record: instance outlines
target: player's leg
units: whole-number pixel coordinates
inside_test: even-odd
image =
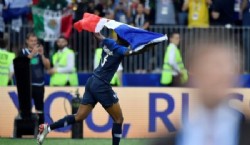
[[[47,124],[43,124],[39,126],[39,133],[37,137],[37,142],[39,145],[42,144],[43,141],[49,132],[55,129],[65,127],[67,126],[83,120],[86,118],[93,109],[94,106],[90,104],[86,105],[81,104],[79,107],[78,112],[74,115],[68,115],[52,124],[48,125]]]
[[[63,118],[49,125],[48,128],[49,131],[54,130],[58,128],[66,127],[67,126],[76,123],[74,122],[79,122],[84,120],[89,114],[93,109],[93,105],[90,104],[84,105],[81,104],[78,109],[77,113],[73,115],[70,115],[66,116]]]
[[[118,102],[116,103],[111,106],[107,108],[106,107],[106,111],[107,111],[114,121],[112,129],[112,135],[113,145],[119,145],[120,140],[122,136],[122,129],[123,119],[124,121],[122,111],[119,103]]]
[[[51,131],[55,129],[67,126],[75,123],[76,122],[84,120],[89,114],[93,109],[95,105],[97,102],[94,98],[90,92],[88,88],[88,83],[89,85],[88,81],[85,88],[85,91],[82,102],[78,109],[78,112],[74,115],[68,115],[52,124],[48,125],[47,124],[43,124],[39,126],[39,134],[37,138],[38,144],[42,144],[43,141],[47,134]]]

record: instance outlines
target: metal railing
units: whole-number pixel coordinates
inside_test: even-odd
[[[192,44],[196,42],[198,39],[207,35],[211,35],[225,39],[230,39],[240,50],[243,54],[241,58],[244,63],[243,68],[246,71],[250,72],[250,27],[233,27],[229,28],[223,27],[213,27],[201,29],[196,28],[191,29],[186,27],[180,26],[159,26],[155,25],[150,27],[149,31],[157,32],[164,34],[169,34],[173,32],[179,32],[181,37],[180,48],[183,56],[184,62],[187,62],[186,55],[186,49],[190,48]],[[164,42],[159,44],[149,51],[139,55],[135,56],[126,57],[123,62],[124,72],[129,73],[141,73],[150,72],[154,73],[160,72],[163,62],[165,49],[167,46],[168,42]],[[83,72],[92,72],[94,63],[94,56],[95,48],[99,47],[99,45],[93,37],[91,33],[85,32],[78,33],[74,28],[70,40],[70,47],[75,50],[76,54],[76,62],[78,71]],[[28,32],[32,32],[33,28],[30,26],[23,26],[20,32],[16,32],[12,31],[10,26],[7,26],[6,31],[9,35],[10,39],[9,46],[11,50],[16,50],[24,47],[25,41],[25,36]],[[50,56],[55,52],[54,43],[45,43],[45,49],[49,52]],[[106,36],[110,36],[111,32],[107,30],[103,32]]]

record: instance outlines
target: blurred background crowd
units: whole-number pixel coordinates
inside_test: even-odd
[[[31,7],[35,5],[41,8],[58,11],[72,10],[74,15],[74,21],[81,19],[84,12],[93,13],[97,15],[125,23],[131,24],[141,28],[148,29],[150,25],[158,24],[161,25],[182,25],[192,27],[207,27],[211,25],[225,25],[250,26],[250,16],[248,6],[248,0],[174,0],[104,0],[1,0],[0,10],[5,23],[9,24],[12,23],[13,19],[21,18],[23,24],[32,24]],[[13,13],[12,9],[17,10]],[[220,14],[224,17],[219,17]]]
[[[235,25],[250,26],[250,16],[248,6],[248,0],[174,0],[100,0],[21,0],[23,1],[15,0],[1,0],[1,5],[0,10],[5,23],[9,24],[14,19],[21,17],[23,24],[32,24],[31,7],[35,5],[41,8],[58,11],[64,11],[68,9],[73,10],[74,16],[74,21],[81,19],[84,12],[94,13],[102,17],[104,17],[125,23],[132,24],[138,27],[146,29],[151,25],[157,24],[162,25],[187,25],[190,27],[207,27],[211,25]],[[14,15],[11,9],[18,9]],[[194,20],[201,19],[198,21]]]

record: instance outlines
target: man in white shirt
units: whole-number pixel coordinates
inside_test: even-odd
[[[68,41],[66,38],[62,37],[60,37],[57,41],[58,50],[53,56],[52,60],[53,68],[48,71],[48,75],[49,73],[51,76],[50,85],[55,86],[69,86],[67,85],[73,86],[77,86],[78,84],[78,79],[75,66],[75,55],[74,51],[68,48]]]

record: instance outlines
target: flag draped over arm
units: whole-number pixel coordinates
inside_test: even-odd
[[[148,45],[151,44],[159,43],[164,41],[167,40],[167,36],[163,34],[152,32],[134,27],[129,25],[112,20],[109,20],[105,18],[102,18],[98,16],[92,14],[86,13],[84,13],[83,19],[75,23],[74,26],[79,32],[83,30],[85,30],[91,32],[97,33],[99,32],[105,27],[109,29],[113,29],[119,36],[120,37],[125,40],[130,44],[131,49],[135,52],[136,52],[144,48]]]

